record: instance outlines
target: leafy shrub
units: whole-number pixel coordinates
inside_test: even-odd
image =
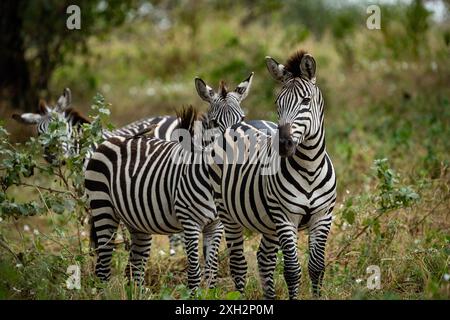
[[[84,162],[93,145],[102,141],[102,128],[108,126],[109,112],[108,106],[101,95],[96,95],[90,116],[93,122],[83,125],[80,136],[75,139],[76,143],[66,134],[66,121],[55,115],[46,132],[22,144],[11,144],[9,137],[9,133],[0,125],[0,217],[13,217],[30,216],[52,212],[59,214],[66,212],[77,212],[81,221],[85,214],[85,205],[83,171]],[[38,198],[29,200],[20,204],[7,190],[14,186],[24,188],[32,188],[38,191]],[[51,163],[42,161],[43,150],[52,154],[53,158]],[[42,185],[32,178],[36,175],[47,178],[39,181],[53,182],[47,185]],[[62,146],[65,142],[69,146],[70,156],[65,153]]]

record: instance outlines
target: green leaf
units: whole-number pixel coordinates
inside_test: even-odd
[[[227,300],[239,300],[241,297],[241,293],[238,291],[232,291],[228,293],[225,298]]]

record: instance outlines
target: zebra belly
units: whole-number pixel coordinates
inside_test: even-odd
[[[180,223],[175,216],[171,214],[166,216],[165,220],[156,217],[161,216],[166,213],[171,211],[170,210],[163,213],[156,210],[152,210],[147,212],[141,210],[137,211],[133,211],[133,213],[116,209],[118,217],[125,223],[127,227],[133,230],[145,233],[167,235],[181,232],[183,229]]]
[[[116,213],[121,220],[127,225],[127,227],[140,232],[155,234],[170,234],[182,231],[182,227],[174,212],[172,204],[173,203],[172,196],[166,192],[162,184],[153,183],[144,191],[140,191],[144,187],[136,183],[128,183],[125,190],[117,190],[113,194],[112,198]],[[160,181],[166,181],[164,178]]]
[[[255,211],[241,208],[236,209],[232,209],[228,205],[227,212],[234,221],[249,230],[257,233],[268,234],[276,234],[275,226],[270,217],[265,209]]]

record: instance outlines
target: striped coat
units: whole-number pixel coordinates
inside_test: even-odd
[[[332,219],[331,215],[336,199],[336,178],[332,163],[326,151],[323,121],[323,98],[319,89],[315,84],[315,62],[310,55],[302,52],[291,57],[286,67],[268,57],[267,62],[270,73],[284,85],[277,98],[278,118],[278,125],[256,122],[236,125],[227,130],[215,147],[213,164],[210,168],[215,194],[216,206],[225,229],[225,234],[230,254],[230,269],[237,290],[243,291],[245,285],[247,266],[244,255],[244,230],[248,229],[263,235],[257,255],[260,276],[266,298],[274,299],[275,295],[273,278],[278,248],[282,249],[284,261],[284,273],[291,299],[296,298],[301,271],[297,250],[297,231],[306,228],[309,232],[309,260],[308,267],[314,294],[319,295],[324,271],[324,250]],[[268,127],[272,130],[265,133],[261,130]]]
[[[195,290],[199,285],[201,277],[198,252],[199,234],[203,232],[206,246],[204,251],[206,263],[205,276],[210,286],[215,285],[217,269],[217,252],[223,228],[217,217],[207,163],[203,161],[204,151],[201,146],[196,146],[189,137],[181,142],[166,141],[145,137],[113,137],[101,144],[90,159],[85,175],[85,184],[92,211],[92,237],[97,252],[96,275],[107,281],[111,273],[111,255],[114,247],[113,241],[119,221],[123,221],[130,231],[132,240],[127,275],[131,278],[142,281],[146,263],[150,252],[152,234],[170,234],[183,230],[185,237],[185,245],[188,258],[188,286]],[[216,126],[220,129],[241,121],[244,116],[239,102],[246,97],[252,80],[252,74],[232,91],[228,91],[222,83],[218,94],[201,80],[196,78],[196,87],[200,97],[211,104],[207,116],[203,118],[202,127]],[[193,119],[197,118],[195,110],[191,108],[184,111],[180,118],[180,128],[189,128],[192,137],[193,131]],[[187,143],[188,148],[182,148]]]

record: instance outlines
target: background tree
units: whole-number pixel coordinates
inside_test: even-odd
[[[103,36],[113,27],[122,24],[127,18],[132,17],[133,9],[138,8],[138,1],[134,0],[91,1],[85,0],[74,1],[44,0],[31,1],[17,0],[17,1],[0,1],[0,66],[0,101],[9,104],[14,108],[18,108],[26,111],[33,110],[37,103],[38,97],[46,97],[49,80],[56,67],[69,62],[74,53],[87,52],[86,43],[90,36]],[[70,4],[77,4],[81,10],[81,30],[69,30],[66,26],[66,22],[69,15],[65,12]]]

